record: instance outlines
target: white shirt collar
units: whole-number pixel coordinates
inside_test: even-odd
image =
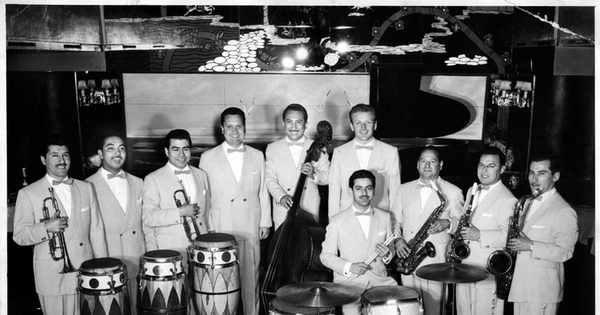
[[[237,148],[235,148],[230,145],[225,141],[223,143],[223,148],[225,153],[227,153],[227,149],[235,149]],[[244,143],[243,143],[236,149],[239,149],[244,148]]]
[[[285,137],[286,143],[291,143],[302,142],[306,142],[306,137],[303,135],[300,139],[295,142],[290,139],[289,138],[287,135]]]
[[[53,185],[53,181],[57,180],[59,179],[54,178],[48,174],[46,173],[45,177],[49,183],[51,187]],[[69,179],[69,178],[68,174],[64,179],[62,179],[63,181]]]
[[[108,174],[113,174],[111,173],[102,167],[100,167],[100,171],[102,176],[104,177],[102,178],[108,179]],[[121,169],[116,175],[118,175],[123,173],[125,172]]]
[[[189,165],[189,164],[187,165],[182,169],[181,170],[173,165],[169,162],[167,162],[167,164],[171,169],[174,173],[175,170],[185,171],[190,170]]]
[[[375,138],[372,138],[368,143],[364,145],[365,146],[374,146]],[[363,145],[364,144],[360,144],[356,139],[353,139],[354,147],[356,147],[358,145],[363,146]]]

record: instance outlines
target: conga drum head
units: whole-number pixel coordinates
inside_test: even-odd
[[[82,263],[78,272],[79,284],[79,290],[87,290],[96,291],[96,294],[114,294],[115,291],[125,285],[127,281],[127,276],[126,267],[119,259],[107,257],[108,258],[98,258],[88,260]]]
[[[234,236],[229,234],[221,233],[206,233],[208,234],[203,234],[197,237],[193,242],[195,247],[202,248],[222,248],[235,245],[236,244],[236,240]]]
[[[299,314],[306,315],[313,315],[321,314],[326,315],[333,314],[335,308],[319,308],[299,306],[291,304],[285,301],[278,298],[276,298],[270,301],[270,308],[269,315],[295,315]]]
[[[184,273],[182,262],[183,258],[182,254],[180,252],[173,250],[152,250],[154,251],[149,251],[144,254],[141,259],[141,265],[140,272],[141,276],[145,276],[159,278],[165,280],[171,280],[174,278],[178,277]]]

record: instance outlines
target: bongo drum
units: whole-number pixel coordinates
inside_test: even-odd
[[[126,284],[128,279],[125,265],[119,259],[113,258],[97,258],[83,262],[78,272],[78,290],[80,294],[79,300],[80,306],[80,314],[85,315],[99,314],[120,315],[131,314],[131,309],[128,290]]]
[[[274,298],[269,304],[269,315],[295,315],[299,314],[308,315],[333,315],[336,308],[325,308],[305,307],[293,305],[278,298]]]
[[[405,315],[418,315],[423,314],[422,302],[418,292],[410,288],[399,286],[378,286],[367,290],[362,295],[362,315],[396,315],[400,314]]]
[[[190,270],[193,274],[193,288],[194,293],[193,302],[197,314],[223,315],[234,315],[237,311],[240,293],[238,255],[238,245],[234,236],[222,233],[211,233],[198,236],[191,246],[188,248],[190,259]]]
[[[187,282],[182,263],[182,256],[178,251],[170,250],[154,250],[145,253],[141,259],[139,295],[140,314],[167,314],[172,315],[187,314]]]

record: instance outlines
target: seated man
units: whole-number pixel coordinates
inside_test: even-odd
[[[395,255],[395,249],[393,245],[387,246],[382,243],[392,234],[392,225],[389,213],[371,206],[375,185],[375,177],[369,170],[357,170],[349,177],[349,184],[354,203],[350,207],[331,217],[320,257],[323,264],[334,271],[334,283],[339,283],[351,286],[360,292],[375,286],[388,285],[397,285],[396,281],[387,275],[386,266]],[[359,315],[359,300],[348,304],[343,306],[343,314],[348,315]],[[379,257],[370,264],[365,263],[374,252]]]

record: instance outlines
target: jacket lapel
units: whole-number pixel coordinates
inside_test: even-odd
[[[382,154],[382,147],[380,143],[377,139],[374,139],[374,143],[373,150],[371,153],[368,164],[368,168],[369,170],[376,169],[379,164],[380,158]]]
[[[252,165],[252,157],[250,151],[247,146],[248,145],[243,144],[246,146],[246,151],[244,152],[242,168],[241,176],[239,184],[235,181],[235,176],[233,176],[233,181],[236,182],[237,187],[233,196],[234,198],[241,193],[242,189],[245,185],[251,175]],[[229,168],[231,171],[231,166]]]
[[[529,231],[534,223],[547,211],[548,211],[550,207],[558,197],[560,195],[556,192],[551,196],[550,196],[548,200],[544,201],[536,211],[537,212],[533,213],[529,220],[526,221],[524,225],[523,230],[525,232],[529,232]]]
[[[134,213],[135,205],[137,201],[135,196],[137,195],[134,189],[133,181],[131,176],[127,173],[126,182],[127,182],[126,186],[127,192],[127,208],[125,212],[122,211],[121,215],[125,215],[125,219],[122,225],[120,229],[121,233],[125,231],[129,225],[132,219],[135,214]],[[115,212],[119,212],[116,209]],[[117,200],[117,205],[119,204]]]
[[[71,186],[71,214],[69,220],[69,228],[65,229],[64,236],[66,241],[68,241],[74,236],[80,222],[81,212],[82,211],[81,206],[81,193],[79,185],[75,181]],[[91,211],[89,208],[87,211]]]

